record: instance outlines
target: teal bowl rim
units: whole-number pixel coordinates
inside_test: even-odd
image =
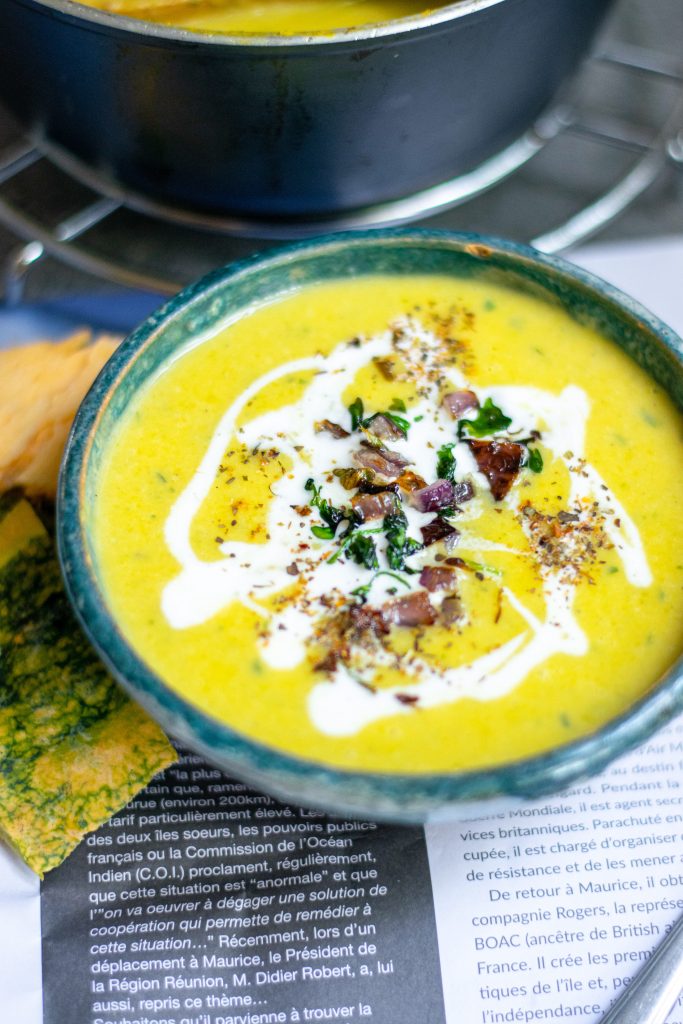
[[[499,798],[532,799],[558,791],[602,770],[610,761],[643,742],[683,708],[683,656],[630,708],[591,734],[532,757],[472,771],[412,774],[346,770],[287,754],[241,734],[178,695],[143,660],[129,644],[106,605],[91,564],[81,512],[89,456],[102,405],[120,384],[132,362],[169,321],[188,310],[198,298],[227,287],[248,275],[340,248],[374,246],[444,248],[484,260],[497,255],[567,285],[626,317],[683,370],[683,342],[673,330],[630,297],[593,274],[522,244],[474,234],[418,229],[391,229],[331,235],[273,249],[213,271],[175,295],[128,336],[103,368],[78,410],[69,436],[61,468],[57,502],[58,551],[67,591],[86,634],[116,678],[171,734],[241,780],[289,801],[321,807],[332,813],[353,814],[391,821],[417,822],[457,816],[461,807],[468,813],[488,809],[477,802]]]

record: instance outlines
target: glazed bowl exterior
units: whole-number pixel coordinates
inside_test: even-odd
[[[667,391],[679,409],[683,409],[683,342],[666,326],[628,297],[582,270],[518,244],[444,232],[396,231],[331,237],[281,249],[214,272],[177,295],[129,336],[105,367],[78,411],[65,454],[58,496],[58,533],[60,556],[67,589],[84,628],[107,665],[127,689],[174,736],[234,776],[284,799],[334,812],[405,822],[431,821],[488,812],[514,800],[536,798],[561,789],[603,768],[608,762],[645,739],[683,707],[683,659],[626,713],[586,738],[529,759],[477,771],[436,774],[390,774],[341,770],[282,753],[234,731],[176,694],[130,646],[109,609],[93,543],[93,520],[99,476],[113,427],[139,391],[191,339],[212,331],[259,303],[317,282],[373,274],[436,274],[476,278],[531,293],[558,305],[617,344]]]
[[[110,15],[67,0],[2,0],[0,7],[0,97],[42,145],[75,159],[90,170],[163,202],[257,218],[298,218],[350,211],[408,196],[464,173],[505,148],[522,135],[580,61],[612,0],[463,0],[410,19],[325,36],[222,36],[193,33]]]

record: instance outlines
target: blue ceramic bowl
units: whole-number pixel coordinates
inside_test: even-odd
[[[138,391],[191,338],[215,328],[257,303],[315,282],[376,273],[399,275],[418,272],[482,278],[547,298],[616,343],[667,390],[678,407],[683,409],[683,343],[670,329],[628,297],[584,271],[521,245],[477,236],[411,230],[334,236],[270,252],[213,272],[175,297],[131,334],[107,364],[86,397],[75,420],[63,462],[58,499],[58,533],[60,556],[67,588],[82,625],[107,665],[123,685],[173,736],[235,777],[284,799],[338,813],[405,822],[436,820],[496,809],[513,800],[535,798],[556,791],[602,769],[612,759],[640,743],[683,707],[683,658],[627,712],[588,737],[532,758],[472,772],[408,775],[347,771],[286,755],[242,735],[181,698],[145,662],[129,644],[109,608],[100,578],[92,538],[92,519],[98,476],[112,427]]]

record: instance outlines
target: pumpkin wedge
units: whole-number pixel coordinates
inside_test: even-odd
[[[8,494],[0,499],[0,833],[39,876],[61,863],[87,832],[94,830],[131,800],[158,772],[178,759],[162,730],[116,684],[98,660],[77,625],[62,586],[53,543],[28,501]]]

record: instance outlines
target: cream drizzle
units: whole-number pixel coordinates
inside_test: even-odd
[[[330,543],[311,537],[310,519],[302,522],[291,506],[304,504],[306,478],[322,479],[334,468],[348,466],[359,435],[339,440],[313,430],[315,421],[326,418],[345,424],[349,418],[341,397],[365,365],[398,349],[407,360],[427,351],[432,359],[440,345],[437,337],[414,320],[404,320],[399,344],[391,329],[358,345],[339,344],[327,357],[316,355],[282,364],[255,380],[225,412],[194,476],[175,503],[165,525],[165,541],[182,570],[163,590],[162,611],[172,628],[183,629],[201,624],[237,600],[264,619],[267,635],[261,643],[261,657],[274,670],[292,669],[304,659],[316,624],[315,599],[335,591],[345,595],[368,580],[368,570],[343,558],[329,566]],[[370,691],[353,677],[355,670],[368,678],[392,657],[387,651],[372,652],[372,662],[357,664],[352,672],[340,664],[333,677],[312,687],[308,703],[310,719],[321,732],[336,736],[352,735],[376,720],[415,711],[396,699],[396,693],[417,695],[421,708],[435,707],[467,696],[489,701],[510,692],[536,667],[558,652],[579,657],[588,651],[587,639],[572,611],[575,586],[547,567],[541,569],[546,610],[543,622],[533,615],[512,591],[504,587],[504,596],[528,627],[510,640],[466,665],[444,670],[417,656],[402,659],[405,684]],[[490,396],[514,419],[509,432],[543,429],[542,444],[571,469],[570,503],[591,498],[605,514],[605,530],[618,553],[629,583],[642,588],[653,580],[637,527],[593,466],[584,462],[585,434],[591,404],[583,390],[571,384],[558,395],[533,387],[508,386],[476,389],[482,400]],[[197,557],[189,540],[192,523],[215,481],[225,451],[235,438],[247,447],[274,446],[291,461],[291,470],[270,487],[274,497],[267,513],[267,543],[223,542],[221,560],[206,562]],[[453,421],[439,405],[437,385],[426,382],[420,402],[411,406],[409,439],[391,442],[391,447],[410,458],[416,471],[429,481],[435,478],[436,448],[454,438]],[[283,376],[312,372],[312,379],[299,400],[237,425],[252,399]],[[285,568],[294,561],[303,566],[307,601],[273,613],[260,602],[292,585]],[[480,491],[488,489],[467,445],[459,442],[454,450],[460,476],[471,475]],[[458,549],[475,553],[506,548],[464,531]],[[387,576],[373,586],[368,602],[382,606],[393,581]],[[334,505],[348,502],[348,494],[336,480],[325,485],[324,494]],[[411,535],[419,537],[419,527],[433,517],[405,507]],[[460,371],[449,367],[444,372],[454,390],[469,386]],[[461,517],[463,524],[476,521],[482,506],[476,498]],[[519,488],[513,487],[505,502],[508,508],[519,508]],[[426,551],[411,558],[414,567],[433,558]],[[299,554],[300,543],[310,545],[305,560]],[[412,589],[419,589],[418,576],[408,577]]]

